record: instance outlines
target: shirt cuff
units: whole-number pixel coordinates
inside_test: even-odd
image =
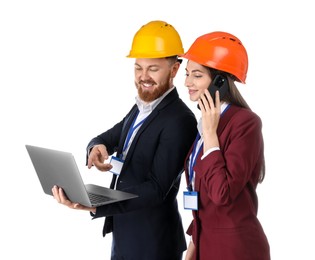
[[[218,147],[213,147],[209,149],[203,154],[202,158],[201,156],[201,160],[202,160],[208,155],[214,151],[220,150],[220,148]]]

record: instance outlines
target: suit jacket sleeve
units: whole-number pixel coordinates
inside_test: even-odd
[[[220,143],[220,151],[214,151],[202,160],[199,158],[195,166],[196,176],[200,176],[200,181],[204,183],[207,189],[208,196],[216,205],[225,205],[230,203],[236,199],[245,186],[253,177],[253,172],[259,172],[254,170],[259,168],[258,162],[261,162],[260,157],[262,153],[263,145],[263,139],[261,130],[262,126],[260,118],[252,112],[243,110],[234,116],[219,137]],[[258,178],[258,174],[256,174],[256,182]]]
[[[86,164],[88,163],[87,162],[90,150],[96,145],[101,144],[105,145],[106,148],[109,155],[111,155],[117,151],[121,142],[123,142],[122,137],[123,133],[123,129],[125,132],[127,125],[131,123],[129,119],[132,117],[137,109],[136,105],[134,105],[127,115],[124,117],[122,121],[121,121],[105,132],[93,138],[88,144],[86,150]]]

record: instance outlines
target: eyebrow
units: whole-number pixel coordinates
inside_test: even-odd
[[[149,65],[148,68],[157,67],[157,68],[161,67],[157,64],[152,64],[154,65]],[[142,66],[137,63],[135,63],[135,66],[138,66],[142,68]]]
[[[194,69],[196,70],[192,70],[191,73],[200,72],[201,73],[205,73],[205,72],[198,69]],[[184,69],[188,72],[187,68]]]

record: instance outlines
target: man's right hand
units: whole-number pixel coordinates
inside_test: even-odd
[[[112,165],[108,163],[104,163],[104,161],[108,159],[108,153],[106,148],[105,145],[99,144],[101,145],[95,145],[91,150],[88,159],[88,166],[89,170],[92,166],[95,166],[98,170],[103,171],[109,171],[112,167]]]

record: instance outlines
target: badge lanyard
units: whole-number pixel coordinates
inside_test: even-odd
[[[133,121],[133,122],[130,128],[129,129],[126,139],[122,152],[121,156],[122,158],[122,155],[126,150],[129,145],[130,140],[134,132],[137,128],[141,126],[146,119],[147,118],[145,118],[138,123],[139,124],[134,125],[136,120],[139,113],[138,113]]]
[[[184,191],[183,195],[183,199],[184,209],[191,210],[198,210],[198,192],[194,191],[193,192],[192,182],[194,174],[194,172],[193,168],[196,163],[196,161],[201,150],[203,146],[203,144],[201,144],[197,152],[197,146],[200,139],[200,134],[198,133],[194,142],[194,145],[191,157],[189,168],[189,181],[188,188],[187,186],[188,191]]]
[[[189,181],[188,188],[187,186],[188,191],[192,191],[192,182],[194,174],[194,172],[193,167],[195,166],[197,159],[198,156],[201,151],[203,144],[199,147],[198,152],[197,149],[197,145],[200,138],[200,134],[198,133],[195,140],[193,150],[191,155],[191,159],[189,167]]]
[[[129,145],[129,143],[134,132],[140,125],[142,125],[146,118],[145,118],[138,123],[139,124],[134,125],[136,121],[138,114],[137,115],[133,121],[131,126],[129,129],[124,146],[122,152],[118,157],[112,156],[110,163],[111,163],[112,167],[113,168],[109,171],[116,175],[120,175],[123,165],[124,162],[123,157],[124,152],[126,151]]]

